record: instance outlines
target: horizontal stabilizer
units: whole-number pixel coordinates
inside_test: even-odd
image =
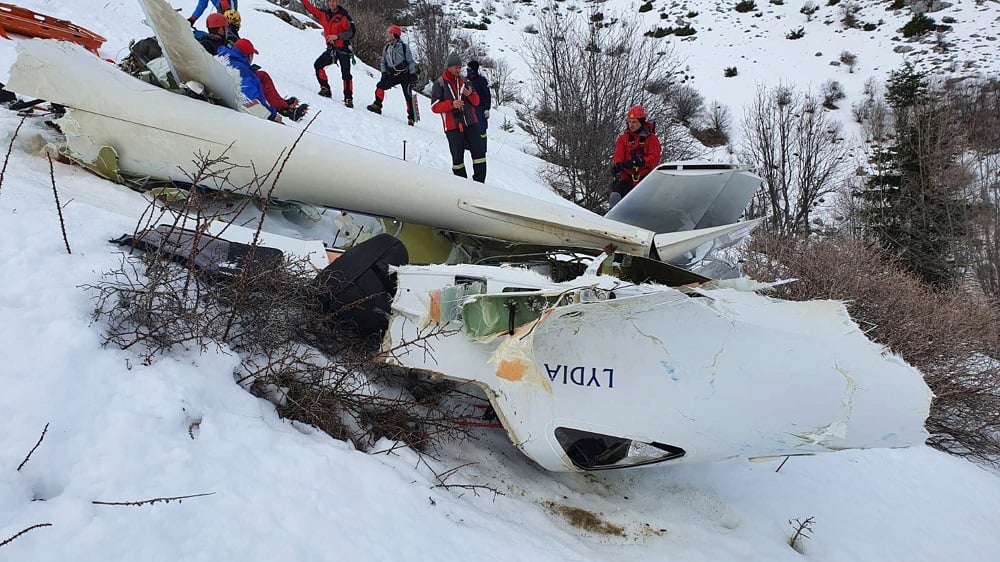
[[[715,247],[724,247],[729,245],[734,241],[747,235],[762,222],[763,218],[708,228],[679,232],[657,234],[653,238],[658,257],[661,261],[670,262],[677,259],[707,243],[716,242]]]

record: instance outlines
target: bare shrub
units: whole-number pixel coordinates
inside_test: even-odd
[[[836,103],[846,97],[842,84],[838,81],[830,79],[824,82],[821,87],[820,91],[823,101],[822,106],[830,110],[838,109]]]
[[[839,59],[841,63],[848,67],[849,73],[853,73],[855,67],[857,63],[857,55],[845,50],[840,53]]]
[[[801,8],[799,12],[807,16],[807,21],[811,21],[812,16],[815,14],[819,7],[813,2],[810,0],[805,2]]]
[[[858,15],[861,9],[859,5],[853,2],[846,2],[841,4],[839,9],[841,14],[841,22],[845,28],[856,28],[860,27],[860,22],[858,18]]]
[[[690,86],[685,85],[681,85],[669,91],[667,97],[673,119],[686,127],[690,127],[696,122],[701,119],[704,113],[704,98],[697,90]]]
[[[702,126],[692,129],[692,134],[703,144],[708,147],[721,146],[728,144],[731,137],[732,118],[730,109],[726,106],[719,103],[713,103],[711,108],[702,120]]]
[[[832,193],[839,187],[845,170],[848,149],[841,135],[841,126],[820,110],[818,101],[809,95],[803,95],[788,87],[780,87],[769,90],[759,86],[756,97],[745,113],[743,155],[745,161],[754,165],[765,182],[765,186],[751,204],[749,212],[751,216],[768,216],[766,227],[773,232],[808,233],[811,229],[810,220],[813,209],[825,195]]]
[[[378,68],[382,50],[385,43],[386,30],[390,25],[401,24],[400,14],[407,6],[406,0],[384,0],[377,2],[352,2],[348,8],[356,24],[356,33],[351,43],[356,56],[370,65]]]
[[[99,283],[87,287],[95,301],[94,319],[101,322],[105,344],[133,351],[145,364],[181,349],[198,351],[223,350],[237,354],[240,363],[234,374],[237,382],[256,395],[274,402],[280,415],[318,427],[338,439],[349,439],[361,448],[371,447],[380,437],[401,440],[421,451],[442,437],[463,435],[463,427],[457,423],[470,403],[458,385],[429,386],[404,369],[385,365],[387,359],[412,347],[431,353],[428,343],[444,331],[433,327],[395,349],[380,352],[380,337],[357,335],[342,318],[356,303],[351,303],[332,313],[324,312],[321,303],[329,288],[316,282],[312,267],[300,260],[267,258],[275,253],[257,244],[263,222],[263,213],[251,244],[226,270],[196,267],[204,248],[198,237],[206,236],[207,222],[221,215],[231,219],[244,209],[233,209],[200,196],[194,189],[181,208],[169,213],[153,203],[135,233],[161,222],[170,234],[183,232],[191,244],[160,243],[159,248],[135,255],[123,255],[119,267],[106,273]],[[227,159],[201,159],[202,168],[192,179],[226,176]],[[269,191],[254,190],[266,214]],[[241,206],[252,200],[243,197]]]
[[[744,273],[763,281],[794,278],[798,281],[776,287],[777,296],[790,300],[833,299],[845,301],[854,319],[864,326],[870,326],[869,337],[886,346],[923,372],[926,381],[935,395],[927,425],[930,445],[952,454],[992,463],[1000,459],[1000,319],[996,310],[963,294],[937,292],[922,284],[916,276],[907,273],[886,255],[855,240],[832,238],[797,238],[759,234],[755,236],[744,255]]]

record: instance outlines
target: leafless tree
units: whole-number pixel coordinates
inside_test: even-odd
[[[837,189],[843,177],[848,149],[847,144],[842,137],[839,123],[829,119],[821,109],[817,100],[809,94],[801,94],[786,85],[767,90],[762,85],[745,113],[743,155],[746,161],[753,164],[765,182],[765,186],[752,203],[751,211],[754,216],[769,216],[766,223],[770,231],[785,233],[810,233],[810,213],[820,200]]]
[[[636,19],[620,19],[614,24],[592,21],[582,14],[564,12],[554,3],[538,20],[539,33],[528,37],[528,61],[532,67],[533,87],[530,108],[519,116],[522,125],[531,136],[541,157],[550,164],[541,174],[565,198],[597,212],[604,210],[611,182],[609,171],[615,140],[624,127],[624,116],[629,106],[639,104],[644,106],[650,120],[657,121],[657,133],[664,148],[664,158],[678,158],[691,154],[691,139],[683,129],[666,120],[668,109],[662,95],[650,91],[646,86],[667,82],[676,72],[680,63],[671,50],[664,50],[663,44],[644,37]]]
[[[421,65],[418,82],[414,89],[421,89],[429,82],[435,79],[440,75],[448,55],[453,48],[452,41],[456,28],[455,21],[444,12],[441,4],[426,0],[421,0],[412,6],[413,21],[416,32],[412,40],[413,45],[419,54]]]
[[[492,65],[488,70],[487,78],[488,78],[493,95],[493,105],[503,105],[514,101],[515,97],[515,85],[512,65],[505,58],[496,58],[492,60]]]
[[[966,197],[969,203],[970,215],[970,228],[965,245],[972,279],[985,296],[993,302],[1000,306],[1000,80],[964,81],[947,92],[949,102],[956,112],[959,124],[968,143],[968,149],[963,154],[965,168],[970,171],[973,178]]]

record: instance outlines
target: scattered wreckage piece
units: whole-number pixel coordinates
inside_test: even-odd
[[[609,276],[583,276],[564,283],[553,283],[544,275],[518,267],[456,266],[404,266],[396,269],[398,285],[383,349],[394,350],[434,328],[446,328],[423,349],[407,349],[385,357],[385,361],[482,387],[515,446],[541,466],[552,471],[583,471],[624,468],[660,463],[681,463],[808,454],[854,448],[903,447],[922,444],[928,435],[924,427],[932,395],[919,371],[867,338],[850,317],[842,303],[831,301],[787,302],[764,297],[735,283],[681,287],[649,284],[634,285]]]
[[[37,13],[28,9],[6,3],[0,3],[0,37],[10,39],[8,33],[12,33],[32,37],[69,41],[80,45],[94,54],[99,56],[98,49],[106,42],[105,38],[87,29],[68,21]]]

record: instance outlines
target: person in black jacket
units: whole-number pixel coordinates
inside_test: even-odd
[[[482,141],[482,148],[485,154],[487,146],[487,134],[488,122],[491,106],[491,95],[488,80],[479,73],[480,63],[476,60],[471,60],[467,66],[467,83],[476,91],[479,96],[480,103],[475,109],[476,114],[479,124],[479,131]]]
[[[217,55],[219,48],[229,45],[229,22],[223,14],[219,13],[213,13],[208,16],[206,24],[208,30],[208,34],[201,37],[198,41],[210,55]]]

